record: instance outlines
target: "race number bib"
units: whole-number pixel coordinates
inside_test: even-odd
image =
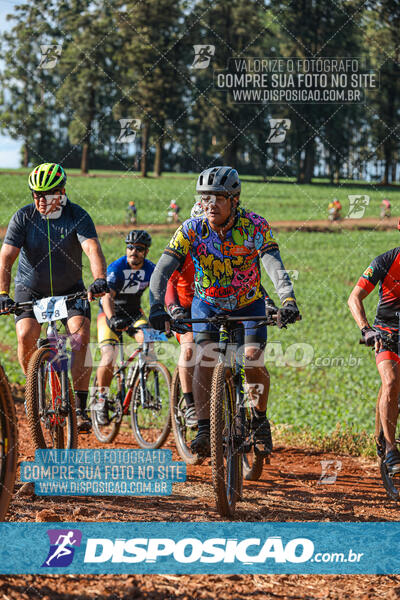
[[[36,319],[40,323],[48,322],[57,320],[67,318],[68,314],[65,297],[63,296],[59,296],[57,297],[50,297],[39,300],[33,305],[33,309]]]
[[[144,341],[147,342],[164,341],[168,341],[168,340],[165,334],[159,331],[153,329],[147,328],[143,328],[142,331],[144,337]]]

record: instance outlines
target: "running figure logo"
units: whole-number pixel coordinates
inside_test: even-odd
[[[51,69],[55,67],[61,54],[62,49],[62,45],[40,45],[42,55],[38,68],[45,69]]]
[[[46,531],[49,537],[50,547],[48,555],[45,561],[41,566],[44,567],[66,567],[70,565],[74,557],[75,549],[80,546],[82,537],[82,531],[75,529],[51,529]]]
[[[130,119],[119,119],[121,129],[118,137],[116,141],[118,143],[129,143],[134,142],[137,134],[141,127],[141,119],[128,118]]]
[[[270,133],[267,140],[267,143],[280,143],[284,141],[286,137],[286,133],[289,131],[291,124],[291,119],[280,119],[270,118],[269,121],[271,129]]]
[[[366,209],[369,204],[370,198],[368,195],[348,195],[349,203],[349,210],[346,218],[362,218],[364,215]]]
[[[204,69],[208,67],[210,63],[211,58],[215,55],[215,46],[213,45],[193,45],[195,56],[191,68],[196,69]]]
[[[321,460],[321,471],[322,471],[318,484],[334,484],[342,467],[342,461],[338,460]]]

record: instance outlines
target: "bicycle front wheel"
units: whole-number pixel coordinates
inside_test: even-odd
[[[224,363],[218,363],[214,370],[213,375],[211,393],[210,424],[211,465],[213,486],[217,509],[221,516],[228,517],[234,514],[236,503],[242,496],[242,455],[235,447],[235,392],[233,384],[231,370],[225,367]]]
[[[157,361],[144,367],[143,380],[144,378],[143,390],[140,371],[136,378],[133,387],[131,406],[131,422],[134,437],[140,447],[147,449],[156,449],[161,447],[165,442],[171,430],[170,405],[169,399],[170,395],[171,380],[171,376],[167,368],[161,363]]]
[[[36,449],[41,448],[49,448],[66,449],[77,448],[78,443],[76,416],[74,395],[65,370],[57,369],[57,359],[54,351],[48,348],[39,348],[32,356],[28,365],[25,394],[26,408],[31,435]]]
[[[9,384],[3,368],[0,364],[0,521],[4,521],[5,516],[13,493],[17,466],[18,447],[17,442],[17,424],[14,404]]]
[[[183,394],[180,380],[178,367],[176,367],[172,377],[170,402],[171,422],[177,450],[182,459],[188,464],[198,464],[202,461],[197,454],[193,454],[190,449],[190,444],[196,434],[196,429],[187,427],[185,418],[186,412],[186,403]]]

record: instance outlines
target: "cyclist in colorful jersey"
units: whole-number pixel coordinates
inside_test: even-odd
[[[195,271],[192,259],[188,252],[184,264],[173,273],[168,282],[165,299],[165,304],[171,317],[175,319],[184,318],[190,318],[191,314],[191,307],[194,295],[194,287]],[[189,331],[185,333],[174,333],[180,345],[180,355],[178,363],[180,382],[181,380],[182,392],[186,402],[185,421],[186,425],[193,428],[197,426],[197,420],[192,387],[192,383],[194,366],[193,362],[194,356],[193,331]],[[199,217],[204,214],[201,203],[197,202],[192,208],[191,217]]]
[[[376,362],[381,379],[381,387],[378,393],[380,417],[386,443],[386,456],[385,463],[390,474],[400,473],[400,453],[396,447],[395,434],[398,415],[398,400],[400,389],[399,319],[400,309],[400,248],[394,248],[374,259],[370,265],[359,279],[348,300],[349,307],[367,345],[375,348]],[[372,291],[379,282],[379,300],[373,328],[369,325],[364,308],[363,301]]]
[[[18,268],[15,280],[15,302],[21,302],[57,295],[61,296],[84,290],[82,275],[82,250],[88,256],[92,273],[95,281],[88,287],[88,301],[109,291],[106,280],[106,264],[92,219],[84,209],[70,201],[65,194],[66,175],[61,165],[54,163],[44,163],[33,169],[29,176],[29,187],[32,192],[33,202],[18,210],[11,218],[0,254],[0,312],[6,312],[14,303],[9,295],[12,267],[19,254]],[[90,308],[88,302],[80,299],[67,303],[68,315],[66,326],[71,339],[72,355],[71,371],[76,396],[78,431],[87,431],[91,428],[86,408],[91,368],[87,353],[90,336]],[[34,315],[33,310],[29,308],[15,318],[18,343],[18,359],[25,374],[29,360],[35,350],[41,327]]]
[[[131,230],[125,240],[127,253],[110,264],[107,269],[107,281],[110,291],[101,301],[101,309],[97,319],[98,340],[101,350],[101,360],[97,372],[98,398],[94,409],[98,410],[97,417],[100,425],[108,425],[107,394],[112,378],[117,351],[116,345],[121,342],[123,330],[129,335],[133,335],[133,327],[143,326],[148,322],[141,308],[141,297],[148,286],[155,267],[154,263],[146,258],[152,241],[150,236],[145,230]],[[142,332],[137,332],[134,337],[140,344],[143,340]]]
[[[252,428],[256,451],[266,455],[272,451],[271,433],[266,414],[269,385],[269,375],[264,366],[263,356],[267,337],[266,327],[257,327],[251,316],[265,316],[265,304],[261,281],[260,260],[274,284],[283,306],[278,312],[278,325],[282,327],[297,320],[299,314],[291,282],[282,262],[277,243],[266,220],[260,216],[239,207],[241,184],[236,170],[228,166],[209,168],[200,174],[196,190],[200,195],[205,217],[191,218],[184,222],[175,233],[157,264],[149,287],[153,295],[149,321],[155,329],[169,330],[170,317],[164,309],[166,283],[174,270],[184,263],[189,252],[195,266],[195,293],[192,305],[192,318],[206,318],[219,313],[227,312],[233,316],[244,316],[245,336],[246,379],[249,384],[261,384],[263,391],[254,408],[252,416]],[[192,444],[192,451],[207,456],[210,451],[210,440],[209,399],[213,365],[206,361],[206,354],[210,349],[210,343],[218,341],[218,329],[213,323],[193,324],[194,335],[197,346],[194,394],[199,430]]]

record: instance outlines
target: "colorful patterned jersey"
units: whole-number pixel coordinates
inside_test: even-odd
[[[395,248],[383,254],[376,257],[363,273],[357,284],[370,293],[379,282],[379,301],[377,309],[376,318],[374,324],[390,330],[399,330],[399,319],[395,312],[400,312],[400,248]]]
[[[190,218],[180,226],[164,251],[179,259],[182,265],[189,251],[192,257],[195,269],[195,295],[209,304],[228,311],[239,309],[262,297],[260,263],[259,259],[267,252],[279,248],[267,221],[259,215],[239,208],[233,227],[227,233],[226,239],[222,242],[216,232],[211,229],[206,218]]]

